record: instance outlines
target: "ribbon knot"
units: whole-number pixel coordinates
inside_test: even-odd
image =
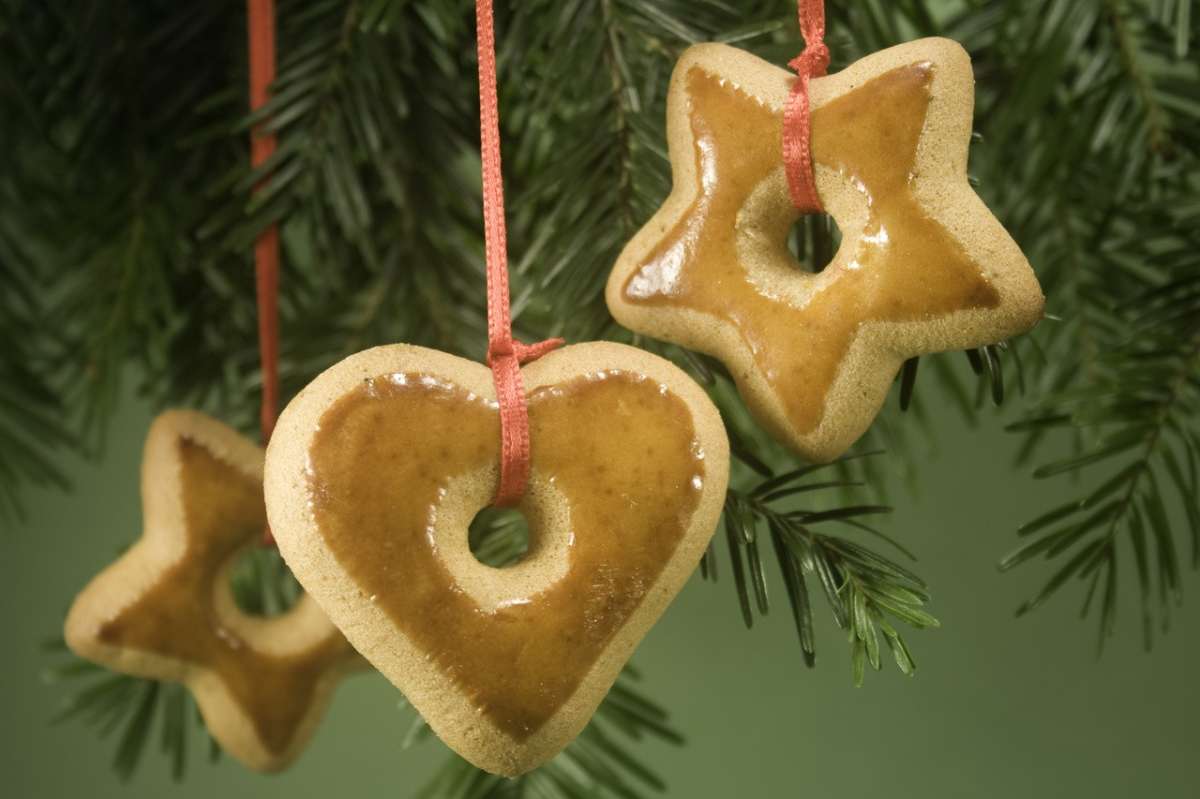
[[[503,359],[515,355],[515,346],[517,342],[510,340],[503,340],[490,342],[486,357],[486,362],[489,367],[493,366]]]
[[[515,339],[500,340],[490,343],[486,358],[486,362],[489,367],[493,367],[504,358],[515,357],[519,364],[525,364],[537,359],[565,343],[563,338],[552,338],[527,345]]]
[[[830,51],[823,41],[817,41],[808,45],[801,54],[789,62],[789,67],[799,75],[810,77],[819,77],[825,75],[830,61]]]
[[[798,0],[799,27],[806,46],[799,56],[790,61],[789,66],[798,73],[785,104],[782,148],[791,199],[795,207],[802,213],[822,213],[824,209],[817,192],[811,149],[809,82],[811,78],[823,76],[828,68],[830,53],[823,40],[825,29],[824,0]]]

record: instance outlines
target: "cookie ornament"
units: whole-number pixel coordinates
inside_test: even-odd
[[[588,343],[557,350],[521,370],[527,395],[531,470],[520,508],[530,525],[530,547],[522,562],[502,570],[482,565],[469,550],[468,526],[478,511],[491,504],[501,480],[501,410],[488,368],[441,352],[401,344],[352,355],[320,376],[285,409],[269,449],[266,482],[269,512],[278,545],[294,572],[361,653],[397,686],[447,744],[482,769],[515,777],[551,757],[583,728],[635,647],[696,567],[714,530],[724,497],[729,457],[723,427],[707,396],[676,367],[642,351],[616,344]]]
[[[263,496],[263,448],[221,422],[196,412],[172,411],[161,414],[152,424],[145,443],[141,477],[144,532],[139,541],[84,588],[72,605],[65,623],[65,641],[76,654],[119,672],[150,679],[184,683],[193,694],[210,735],[231,755],[253,770],[278,771],[295,759],[311,737],[341,677],[366,665],[311,597],[304,595],[288,612],[272,617],[247,616],[236,604],[230,583],[231,571],[246,549],[271,543]],[[264,440],[270,437],[278,411],[278,300],[279,260],[277,232],[273,226],[261,235],[255,246],[259,346],[262,372],[261,425]],[[253,0],[248,4],[251,39],[251,105],[262,106],[274,72],[272,2]],[[261,165],[274,149],[274,137],[254,136],[252,162]]]
[[[668,97],[667,125],[674,184],[669,199],[620,254],[607,286],[607,302],[614,317],[629,329],[711,354],[725,363],[752,413],[774,436],[810,460],[827,461],[844,452],[870,425],[903,361],[919,354],[997,342],[1030,329],[1042,317],[1043,295],[1027,260],[967,182],[967,158],[973,111],[973,78],[968,54],[956,43],[939,37],[914,41],[867,56],[836,74],[822,78],[829,55],[823,44],[823,4],[801,1],[801,26],[810,45],[795,63],[799,77],[739,50],[719,44],[696,45],[685,52],[675,68]],[[827,210],[842,231],[842,243],[830,265],[818,274],[804,272],[786,245],[791,226],[802,213]]]
[[[261,544],[266,519],[262,493],[263,450],[249,439],[211,418],[195,412],[173,411],[159,415],[149,430],[141,469],[145,530],[141,539],[78,594],[64,625],[66,641],[76,654],[122,673],[186,684],[196,699],[207,728],[224,750],[252,769],[275,772],[290,763],[307,743],[341,677],[361,664],[361,660],[312,599],[304,595],[288,613],[271,618],[250,617],[235,605],[228,574],[242,551]]]
[[[355,354],[322,373],[286,407],[267,451],[266,506],[279,547],[293,571],[359,651],[398,687],[444,741],[477,767],[502,775],[518,776],[552,757],[582,730],[637,644],[697,566],[717,524],[727,484],[728,444],[719,414],[702,390],[670,362],[631,347],[608,343],[579,344],[552,351],[557,340],[527,347],[513,340],[509,315],[490,1],[477,2],[484,169],[490,368],[441,352],[408,345],[390,345]],[[501,569],[482,565],[469,550],[468,526],[487,505],[518,505],[530,525],[529,550],[518,564]]]

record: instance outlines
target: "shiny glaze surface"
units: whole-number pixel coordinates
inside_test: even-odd
[[[316,526],[337,561],[427,659],[432,659],[489,720],[519,742],[536,732],[565,702],[649,590],[685,534],[700,497],[706,470],[687,405],[663,385],[632,372],[608,369],[530,392],[529,401],[533,479],[547,482],[565,502],[569,516],[565,571],[528,596],[515,596],[487,610],[456,582],[438,548],[437,517],[457,478],[486,470],[498,458],[499,430],[496,404],[455,385],[429,376],[401,373],[372,378],[339,399],[324,413],[309,450],[309,489]],[[534,564],[554,531],[540,529],[539,517],[523,506],[530,528],[529,562]]]
[[[311,704],[317,682],[331,664],[352,650],[337,632],[306,653],[280,657],[257,652],[219,618],[214,600],[227,564],[243,547],[259,540],[266,521],[262,485],[218,458],[204,447],[185,438],[179,440],[181,490],[186,530],[186,550],[178,562],[164,572],[157,582],[136,601],[102,625],[97,636],[105,643],[200,665],[215,671],[252,721],[264,746],[274,754],[285,752]]]
[[[784,280],[819,281],[820,288],[802,305],[794,305],[754,279],[738,254],[739,237],[767,235],[753,227],[755,220],[738,218],[753,190],[781,168],[782,118],[731,84],[695,67],[686,75],[698,186],[696,200],[625,282],[622,298],[635,305],[685,307],[732,323],[799,434],[813,431],[824,416],[825,398],[860,325],[867,321],[919,321],[965,309],[997,307],[1000,297],[946,229],[928,217],[912,194],[916,155],[929,104],[933,65],[923,62],[892,70],[813,111],[813,160],[837,171],[864,196],[868,219],[862,232],[846,231],[842,252],[822,276],[803,272],[786,250],[786,231],[773,231],[771,263],[795,266],[794,278],[784,270]],[[761,419],[764,415],[752,391],[743,394]]]

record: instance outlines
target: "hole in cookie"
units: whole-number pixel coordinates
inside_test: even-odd
[[[250,616],[269,617],[280,615],[290,610],[300,598],[302,589],[275,548],[253,546],[240,553],[228,572],[229,583],[232,595],[239,610]]]
[[[829,264],[841,243],[841,232],[833,218],[826,214],[806,214],[796,220],[788,234],[788,248],[803,270],[814,273],[820,272]]]
[[[498,568],[514,565],[524,557],[530,547],[530,534],[528,522],[520,511],[514,508],[486,507],[475,516],[469,527],[469,542],[470,550],[477,560],[485,565]]]

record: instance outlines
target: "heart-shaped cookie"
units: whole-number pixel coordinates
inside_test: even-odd
[[[366,665],[310,597],[304,595],[288,613],[273,617],[252,617],[239,610],[231,593],[229,572],[246,548],[260,545],[266,519],[263,498],[263,451],[257,444],[216,420],[194,411],[169,411],[156,418],[147,437],[141,472],[145,533],[122,557],[96,577],[75,599],[65,625],[65,639],[75,653],[115,670],[146,678],[183,682],[191,689],[210,732],[224,750],[251,768],[263,771],[281,770],[300,753],[318,723],[337,683],[347,673]]]
[[[482,365],[436,351],[401,344],[377,348],[347,358],[318,377],[282,413],[267,454],[266,485],[268,516],[281,551],[299,579],[356,647],[402,691],[444,741],[479,768],[515,777],[553,756],[583,728],[632,651],[693,571],[706,548],[722,509],[728,474],[728,442],[718,412],[701,389],[670,362],[628,346],[591,342],[555,351],[521,370],[528,395],[532,472],[522,509],[530,525],[530,550],[517,565],[501,569],[483,566],[468,549],[468,524],[493,498],[498,479],[499,423],[492,374]]]
[[[1043,297],[1034,273],[1018,247],[968,184],[967,159],[973,109],[973,79],[968,54],[949,39],[922,39],[869,55],[836,74],[811,80],[811,148],[818,194],[844,235],[834,260],[818,275],[804,271],[789,250],[790,229],[800,215],[792,203],[782,151],[784,110],[796,76],[748,53],[720,44],[698,44],[685,52],[675,68],[668,97],[668,135],[674,182],[671,196],[622,251],[607,285],[607,301],[614,318],[630,329],[711,354],[724,361],[755,418],[783,442],[810,460],[825,461],[840,455],[869,427],[905,359],[925,353],[990,344],[1029,330],[1042,316]]]

